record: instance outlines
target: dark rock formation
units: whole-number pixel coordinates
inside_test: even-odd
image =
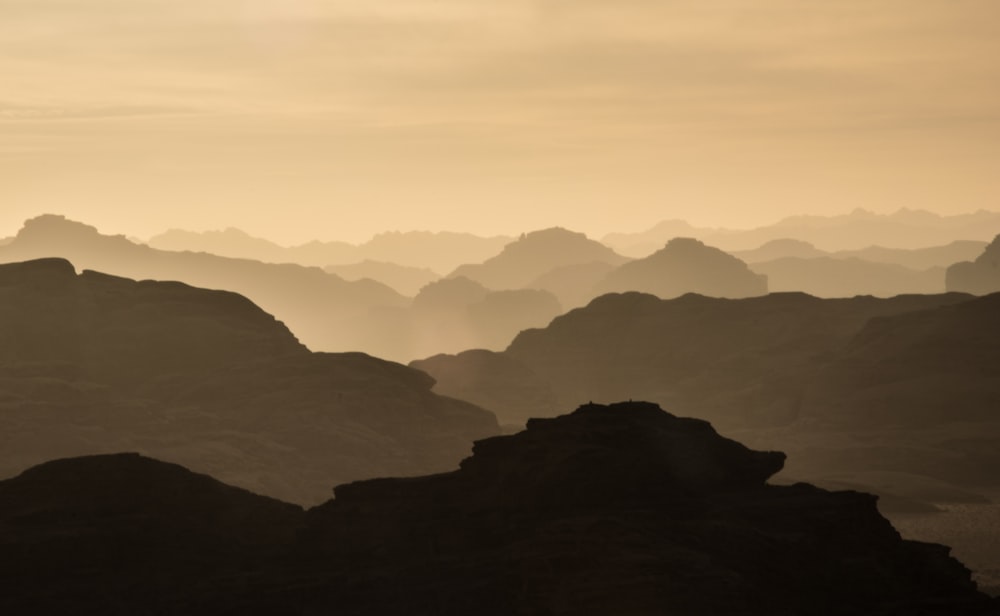
[[[619,265],[629,260],[602,244],[583,235],[559,227],[532,232],[507,245],[500,254],[481,263],[462,265],[451,273],[449,277],[463,276],[476,281],[489,288],[499,290],[524,288],[540,276],[558,267],[599,262]]]
[[[341,614],[486,615],[531,614],[948,615],[997,614],[997,603],[977,592],[967,570],[943,546],[905,541],[877,511],[875,496],[856,492],[829,492],[804,484],[774,487],[765,481],[783,465],[783,453],[754,451],[720,436],[706,422],[675,417],[646,402],[584,406],[568,416],[530,422],[524,433],[482,440],[457,472],[409,479],[380,479],[338,486],[335,499],[302,515],[297,508],[254,496],[168,465],[130,455],[58,461],[0,483],[0,609],[5,613],[200,614]]]
[[[967,261],[957,263],[948,268],[946,275],[946,286],[948,290],[979,295],[994,293],[1000,291],[1000,234],[984,250],[981,255],[971,262]]]
[[[330,483],[390,474],[415,474],[452,469],[467,452],[473,440],[499,431],[494,416],[480,408],[431,393],[433,380],[424,373],[358,353],[317,355],[299,344],[286,327],[245,298],[234,293],[199,289],[175,282],[134,281],[88,271],[78,275],[70,263],[61,259],[0,265],[0,455],[0,476],[6,476],[50,458],[131,450],[182,463],[254,491],[304,503],[319,502],[328,494]]]
[[[744,262],[731,255],[690,238],[674,238],[664,248],[646,258],[627,263],[610,272],[597,286],[595,295],[613,292],[637,291],[652,294],[665,299],[692,293],[715,297],[752,297],[766,294],[768,289],[767,278],[751,271]]]

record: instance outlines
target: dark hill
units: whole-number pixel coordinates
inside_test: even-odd
[[[982,295],[1000,291],[1000,234],[983,251],[973,262],[966,261],[957,263],[948,268],[946,275],[946,286],[949,291],[954,291]]]
[[[637,291],[652,294],[662,298],[671,298],[691,293],[715,297],[749,297],[767,294],[768,286],[766,277],[751,271],[744,262],[729,254],[690,238],[674,238],[660,250],[646,258],[626,263],[613,270],[597,285],[595,295],[613,292]]]
[[[551,228],[529,233],[506,245],[501,253],[481,263],[462,265],[451,273],[449,277],[463,276],[476,281],[488,288],[498,290],[524,288],[540,276],[558,267],[599,262],[619,265],[629,260],[597,241],[589,239],[583,234],[560,228]]]
[[[648,403],[585,405],[568,416],[529,422],[526,432],[479,441],[458,471],[408,479],[379,479],[338,486],[335,499],[302,514],[296,508],[227,487],[174,466],[130,455],[58,461],[0,483],[0,571],[0,607],[5,613],[200,614],[362,614],[465,615],[551,614],[928,615],[996,614],[996,602],[977,592],[968,572],[943,546],[905,541],[877,511],[875,496],[856,492],[829,492],[804,484],[776,487],[765,482],[783,466],[784,454],[752,450],[718,435],[707,422],[675,417]]]
[[[258,492],[304,503],[322,501],[333,482],[393,474],[416,474],[450,469],[466,454],[472,440],[498,432],[495,417],[480,408],[431,393],[433,380],[424,373],[359,353],[327,354],[308,352],[283,325],[242,296],[228,292],[199,289],[179,283],[130,280],[91,272],[77,275],[70,263],[59,258],[0,266],[0,452],[0,476],[8,476],[40,461],[59,457],[130,450],[181,463]]]

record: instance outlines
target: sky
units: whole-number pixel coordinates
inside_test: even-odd
[[[561,224],[598,238],[610,231],[639,231],[665,219],[682,218],[703,226],[753,227],[793,214],[838,214],[861,208],[887,213],[906,206],[948,214],[1000,208],[1000,3],[995,0],[600,0],[0,0],[0,236],[13,234],[27,217],[55,212],[111,232],[146,238],[169,228],[216,229],[232,226],[288,244],[312,239],[362,241],[379,231],[425,229],[509,234]]]

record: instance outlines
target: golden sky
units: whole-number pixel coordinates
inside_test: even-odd
[[[1000,0],[981,0],[412,0],[0,0],[0,236],[14,233],[24,219],[45,212],[64,214],[110,232],[146,237],[171,227],[206,229],[234,226],[284,242],[324,239],[362,240],[383,229],[467,230],[479,233],[512,233],[559,224],[600,237],[607,231],[640,230],[668,217],[736,228],[764,224],[793,213],[843,213],[859,207],[886,212],[909,206],[950,214],[1000,206]]]

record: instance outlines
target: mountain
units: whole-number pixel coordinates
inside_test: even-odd
[[[14,262],[49,257],[67,258],[82,268],[138,279],[177,280],[199,287],[230,290],[246,296],[288,325],[302,341],[314,350],[349,351],[360,349],[383,356],[394,356],[391,341],[372,340],[365,324],[373,312],[407,306],[408,300],[385,285],[369,280],[350,282],[317,268],[290,264],[275,264],[216,256],[204,253],[162,251],[132,242],[121,236],[102,235],[93,227],[58,216],[46,215],[29,220],[11,243],[0,248],[0,262]]]
[[[46,459],[129,450],[179,463],[264,494],[302,503],[321,501],[332,483],[367,477],[442,471],[453,467],[466,454],[472,440],[498,432],[495,416],[473,405],[432,394],[433,379],[421,372],[359,353],[313,353],[301,345],[285,326],[237,293],[199,289],[177,282],[136,281],[88,271],[79,274],[62,258],[0,265],[0,451],[0,476],[7,476]]]
[[[979,211],[969,214],[942,216],[930,212],[905,208],[891,214],[878,214],[858,208],[848,214],[833,216],[795,216],[786,218],[774,224],[746,230],[691,228],[685,229],[674,221],[669,224],[656,226],[644,232],[611,234],[603,238],[603,242],[622,253],[632,256],[645,256],[673,237],[681,235],[695,238],[728,251],[740,251],[749,250],[771,241],[786,238],[807,242],[824,251],[858,250],[875,245],[896,249],[913,249],[947,244],[956,240],[987,241],[1000,232],[1000,212]]]
[[[412,232],[387,232],[376,235],[367,242],[358,245],[338,241],[328,242],[314,241],[291,247],[283,246],[265,239],[253,237],[239,229],[230,228],[220,231],[195,232],[173,229],[149,239],[147,243],[152,247],[162,250],[204,252],[234,258],[249,259],[273,263],[297,263],[302,265],[319,266],[350,264],[368,260],[389,262],[438,271],[450,271],[462,263],[480,261],[493,255],[512,239],[505,236],[481,237],[465,233],[416,231]]]
[[[458,470],[424,477],[379,479],[337,486],[334,499],[306,512],[232,489],[177,467],[127,454],[48,463],[0,485],[0,571],[0,607],[7,613],[85,613],[286,614],[644,614],[997,614],[997,602],[976,591],[968,570],[939,545],[905,541],[877,511],[874,496],[855,492],[829,492],[804,484],[780,486],[765,483],[784,464],[784,453],[752,450],[720,436],[704,421],[675,417],[648,403],[622,403],[609,406],[586,404],[567,416],[533,421],[519,434],[480,440]]]
[[[732,255],[749,264],[753,264],[759,262],[791,257],[805,259],[826,256],[831,254],[816,248],[808,242],[789,238],[781,238],[766,242],[756,249],[732,251]]]
[[[856,257],[870,262],[895,264],[916,270],[925,270],[938,267],[945,268],[953,264],[963,261],[973,259],[985,249],[987,243],[982,241],[964,240],[957,240],[944,245],[910,249],[895,249],[878,246],[871,246],[857,251],[838,251],[832,255],[838,258],[845,258]]]
[[[595,297],[595,287],[616,267],[610,263],[597,261],[599,262],[576,264],[557,267],[538,277],[526,285],[528,288],[545,290],[553,294],[565,309],[570,309],[583,306]]]
[[[767,278],[750,270],[745,263],[729,254],[690,238],[673,238],[660,250],[645,258],[626,263],[608,273],[596,287],[596,295],[614,292],[638,291],[655,295],[662,298],[674,298],[691,292],[714,297],[746,297],[766,294],[768,289]]]
[[[946,273],[946,285],[948,290],[982,295],[1000,291],[1000,235],[997,235],[993,240],[974,261],[959,262],[949,267]]]
[[[367,278],[385,284],[404,296],[414,296],[426,285],[442,277],[430,269],[405,266],[387,262],[366,260],[356,263],[326,266],[324,270],[346,280],[353,281]]]
[[[472,348],[503,349],[521,330],[545,325],[562,312],[559,302],[552,294],[542,290],[526,289],[493,291],[463,276],[438,280],[423,287],[413,301],[407,328],[410,344],[410,357],[421,357],[440,352],[455,352]]]
[[[751,264],[750,269],[766,277],[771,291],[778,292],[798,291],[819,297],[851,297],[859,295],[872,295],[880,297],[889,297],[902,294],[926,294],[943,293],[945,289],[945,270],[940,267],[919,271],[891,263],[878,263],[856,258],[837,258],[830,256],[811,258],[787,257]]]
[[[499,290],[524,288],[537,278],[558,267],[599,262],[618,266],[628,260],[602,244],[588,238],[583,234],[557,227],[533,232],[524,235],[519,239],[506,245],[501,253],[481,263],[463,265],[454,270],[448,277],[466,277],[492,289]]]

